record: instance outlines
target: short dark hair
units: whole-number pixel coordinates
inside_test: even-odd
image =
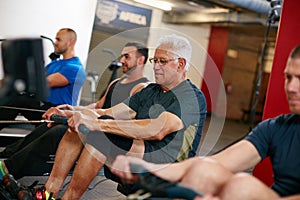
[[[300,45],[298,45],[291,51],[290,56],[290,58],[300,58]]]
[[[143,44],[139,42],[129,42],[125,44],[125,47],[132,46],[136,47],[138,52],[139,53],[143,56],[145,57],[144,64],[147,62],[148,58],[148,51],[149,51],[147,47]]]
[[[73,29],[69,28],[62,28],[58,31],[65,31],[70,34],[72,35],[72,38],[73,36],[76,42],[77,39],[77,34]]]

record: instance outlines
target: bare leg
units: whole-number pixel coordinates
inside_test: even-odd
[[[80,199],[80,198],[86,190],[101,168],[103,167],[104,163],[110,164],[105,155],[98,150],[90,144],[86,144],[84,149],[82,151],[74,171],[69,185],[66,191],[62,197],[62,199]],[[136,140],[129,151],[137,156],[143,155],[144,151],[144,142],[140,140]]]
[[[214,161],[208,158],[204,158],[206,159],[198,159],[192,164],[186,172],[185,177],[184,175],[181,181],[180,181],[182,184],[192,188],[204,194],[213,194],[215,195],[219,193],[224,185],[233,175],[232,173],[221,165]]]
[[[67,131],[63,137],[60,143],[56,152],[54,165],[53,166],[51,173],[45,185],[47,191],[49,192],[53,192],[53,196],[56,197],[62,185],[70,170],[73,166],[78,158],[82,150],[83,146],[82,140],[77,133],[69,132]]]
[[[233,176],[224,187],[220,195],[221,199],[228,200],[241,200],[239,199],[247,200],[268,199],[276,199],[280,197],[276,194],[276,193],[263,183],[251,175],[249,174],[244,173],[240,173]]]
[[[80,199],[80,198],[86,190],[91,182],[95,177],[104,164],[103,161],[105,161],[106,157],[91,145],[87,144],[83,150],[77,163],[71,179],[71,181],[67,189],[62,198],[63,199],[70,199],[74,200],[76,199]]]

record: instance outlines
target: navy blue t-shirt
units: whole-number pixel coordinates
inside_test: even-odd
[[[262,159],[270,155],[270,158],[274,172],[274,183],[271,187],[282,196],[284,196],[296,194],[300,194],[300,125],[300,116],[293,114],[289,114],[285,115],[281,115],[275,118],[263,121],[245,138],[249,141],[254,145],[258,151]]]

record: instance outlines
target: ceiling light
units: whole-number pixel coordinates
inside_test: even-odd
[[[205,9],[204,8],[203,13],[228,13],[231,11],[229,9],[221,8],[210,8],[212,9],[207,8],[209,9]]]
[[[199,4],[193,1],[187,1],[188,4],[192,6],[201,6]]]
[[[168,11],[172,10],[172,4],[168,2],[157,0],[133,0],[136,2],[147,5],[153,7],[166,11]]]

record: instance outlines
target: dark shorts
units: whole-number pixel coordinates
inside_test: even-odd
[[[91,145],[103,154],[110,160],[114,160],[117,155],[123,154],[123,155],[127,153],[130,149],[133,143],[133,140],[131,139],[116,135],[108,133],[105,133],[101,131],[92,131],[87,135],[86,142],[86,143]],[[113,117],[106,115],[99,117],[99,119],[114,119]]]
[[[102,132],[100,131],[93,131],[88,134],[86,141],[86,143],[91,145],[102,153],[108,158],[111,159],[115,159],[116,156],[121,154],[123,155],[127,153],[130,149],[134,140],[116,135],[111,134]]]

